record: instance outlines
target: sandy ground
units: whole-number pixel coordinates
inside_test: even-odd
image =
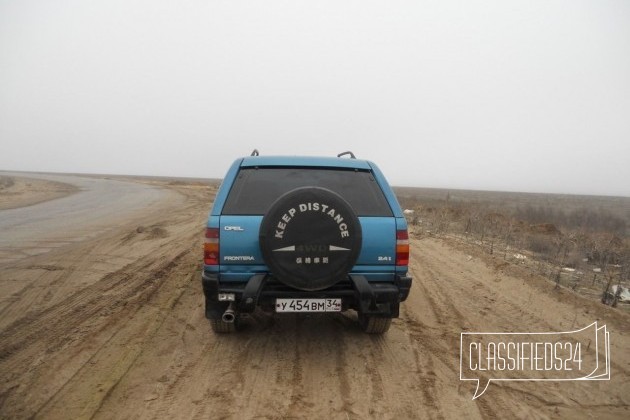
[[[179,184],[167,186],[181,194],[182,200],[161,205],[106,234],[0,268],[0,418],[201,418],[258,418],[265,419],[308,418],[356,419],[371,418],[628,418],[630,414],[630,316],[564,290],[554,290],[552,284],[516,266],[504,264],[455,241],[413,237],[410,269],[415,285],[388,335],[371,337],[360,332],[354,314],[274,316],[255,312],[238,335],[216,336],[204,318],[200,274],[203,225],[215,190],[207,186]],[[475,383],[459,381],[459,339],[463,331],[561,331],[586,326],[596,320],[611,332],[612,379],[608,381],[492,383],[484,396],[472,401]]]
[[[64,183],[32,178],[10,176],[0,173],[0,210],[24,207],[29,206],[46,201],[67,196],[78,191],[78,188],[72,185]]]

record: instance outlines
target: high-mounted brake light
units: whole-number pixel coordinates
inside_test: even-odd
[[[405,230],[398,230],[396,233],[396,265],[401,266],[407,266],[409,263],[409,247],[408,232],[405,228]]]
[[[219,265],[219,228],[207,228],[205,233],[204,254],[204,265]]]

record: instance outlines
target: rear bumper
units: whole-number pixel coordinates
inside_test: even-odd
[[[342,310],[353,309],[363,314],[391,317],[399,317],[399,304],[408,297],[412,281],[411,277],[401,276],[396,276],[394,282],[369,282],[365,276],[352,274],[346,279],[329,288],[319,291],[304,291],[291,288],[279,282],[271,276],[264,274],[253,275],[247,282],[220,282],[219,275],[202,273],[202,282],[206,303],[206,317],[210,319],[219,319],[228,306],[228,302],[218,302],[218,293],[232,293],[235,297],[235,305],[238,311],[244,313],[251,313],[258,306],[274,309],[276,298],[342,298]]]

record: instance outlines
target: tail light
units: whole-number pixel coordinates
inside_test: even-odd
[[[207,228],[205,233],[204,254],[204,265],[219,265],[219,228]]]
[[[396,265],[401,266],[407,266],[409,263],[409,245],[408,232],[405,228],[405,230],[398,230],[396,233]]]

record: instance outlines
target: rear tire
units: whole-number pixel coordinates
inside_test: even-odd
[[[262,219],[259,232],[259,240],[262,256],[274,277],[286,285],[299,290],[314,291],[326,289],[345,279],[359,257],[362,244],[362,231],[359,219],[352,207],[345,199],[335,192],[324,188],[312,186],[293,189],[279,197],[271,206]]]
[[[210,321],[212,329],[215,333],[222,334],[233,333],[237,331],[237,326],[238,318],[232,323],[225,322],[221,319],[211,319]]]
[[[363,315],[359,314],[359,323],[362,329],[365,333],[372,334],[382,334],[388,331],[391,325],[392,317],[382,317],[371,315]]]

